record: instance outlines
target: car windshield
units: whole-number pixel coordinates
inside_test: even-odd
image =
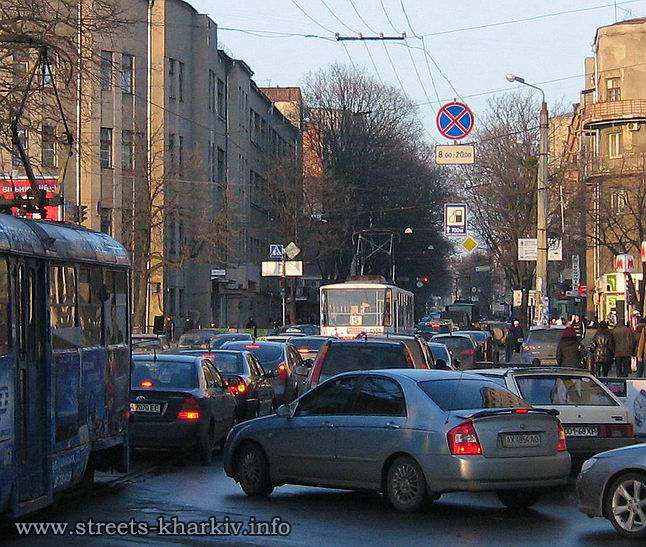
[[[438,342],[446,346],[452,350],[456,350],[473,349],[473,343],[469,338],[465,337],[451,336],[453,337],[447,337],[437,338],[432,341]]]
[[[349,345],[345,344],[332,344],[326,355],[321,371],[324,375],[332,375],[347,371],[396,368],[411,368],[411,364],[406,359],[405,348],[383,345],[377,346],[366,344]]]
[[[387,300],[387,292],[385,288],[355,288],[351,289],[329,289],[323,291],[323,308],[326,326],[381,326],[390,313],[390,304]],[[384,322],[388,323],[389,319]]]
[[[133,337],[132,344],[132,348],[138,350],[153,349],[153,348],[157,349],[161,348],[162,344],[160,339],[155,338],[135,339]]]
[[[178,347],[201,347],[208,348],[210,340],[213,338],[213,335],[208,333],[199,333],[189,333],[181,335],[178,342]]]
[[[242,354],[238,353],[220,351],[216,351],[208,357],[218,370],[223,373],[244,373],[244,368],[243,363]]]
[[[550,344],[555,345],[557,344],[564,329],[552,329],[548,330],[544,329],[542,330],[538,330],[530,331],[527,341],[533,345],[546,345]]]
[[[617,406],[617,404],[608,393],[591,378],[586,376],[528,376],[516,377],[516,382],[524,399],[534,405],[574,405],[597,406]]]
[[[290,340],[288,342],[298,350],[302,352],[306,352],[306,350],[313,352],[318,352],[323,345],[329,339],[323,338],[316,338],[298,337],[288,339]]]
[[[196,387],[196,380],[195,367],[193,362],[171,361],[133,361],[131,384],[132,389],[139,389],[143,388],[154,389],[166,389],[170,390],[179,388],[188,389],[192,389]]]
[[[211,349],[220,348],[224,344],[231,341],[253,340],[252,336],[245,334],[223,334],[212,337],[210,341],[210,345]]]
[[[472,409],[510,408],[527,408],[528,404],[513,393],[488,380],[459,378],[447,380],[432,380],[419,383],[420,388],[444,411]]]
[[[225,349],[229,349],[243,351],[249,351],[255,355],[262,365],[277,363],[283,359],[284,351],[284,347],[282,344],[274,343],[266,343],[268,344],[258,343],[230,342],[225,345]]]

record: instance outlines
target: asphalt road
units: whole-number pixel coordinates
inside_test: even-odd
[[[503,508],[493,494],[447,494],[420,514],[404,515],[394,512],[379,495],[302,487],[280,487],[267,499],[248,499],[236,484],[224,475],[220,461],[206,468],[186,462],[184,457],[172,462],[167,456],[158,455],[153,459],[137,459],[134,473],[124,478],[103,476],[90,494],[67,496],[55,506],[32,517],[24,522],[85,522],[92,518],[94,522],[126,522],[130,519],[154,524],[162,516],[168,524],[173,516],[185,523],[191,521],[204,522],[213,517],[222,523],[226,517],[244,523],[246,531],[250,519],[271,522],[275,517],[292,527],[289,535],[262,536],[174,537],[153,535],[113,537],[102,536],[82,537],[66,535],[65,539],[52,537],[18,536],[15,531],[0,532],[3,545],[87,545],[173,544],[194,545],[215,542],[233,545],[373,545],[377,544],[408,545],[459,545],[498,546],[515,545],[555,546],[566,545],[607,546],[637,545],[617,536],[609,523],[602,519],[589,519],[577,511],[573,486],[551,492],[530,511],[516,512]],[[274,521],[274,532],[286,532],[286,527]]]

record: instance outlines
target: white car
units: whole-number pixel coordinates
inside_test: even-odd
[[[627,408],[623,404],[611,391],[591,374],[583,370],[546,367],[486,369],[469,371],[488,377],[521,397],[533,406],[558,410],[566,435],[568,449],[574,460],[585,459],[600,452],[633,444],[635,443],[633,424],[630,421]]]

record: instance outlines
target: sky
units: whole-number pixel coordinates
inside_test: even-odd
[[[493,91],[501,93],[515,89],[505,78],[506,73],[514,73],[544,88],[549,104],[562,107],[577,102],[583,79],[583,60],[591,54],[596,28],[621,20],[646,15],[646,0],[619,0],[615,3],[608,0],[223,0],[188,0],[199,12],[207,14],[217,23],[219,44],[237,58],[245,60],[255,73],[254,79],[261,86],[301,86],[307,74],[334,62],[351,63],[366,70],[372,76],[397,87],[402,86],[418,106],[430,142],[446,142],[434,126],[437,105],[455,98],[462,99],[474,110],[477,124],[478,116],[485,112]],[[337,42],[333,35],[375,35],[375,31],[390,36],[407,33],[406,41]],[[290,33],[315,35],[322,38],[285,35]]]

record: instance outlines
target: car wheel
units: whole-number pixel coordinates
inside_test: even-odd
[[[511,509],[525,509],[530,507],[539,501],[541,494],[538,490],[533,490],[529,489],[527,490],[508,490],[498,491],[497,495],[500,501],[507,507]]]
[[[632,538],[646,538],[646,476],[634,472],[620,475],[610,486],[605,497],[604,506],[604,513],[611,522],[618,533],[625,537]]]
[[[407,456],[401,456],[396,459],[389,468],[387,477],[386,492],[388,500],[393,507],[399,511],[404,512],[414,512],[420,509],[426,500],[426,480],[420,467],[415,460]]]
[[[251,497],[264,497],[269,495],[273,490],[273,485],[271,485],[269,475],[269,465],[264,452],[258,445],[249,443],[244,446],[239,450],[235,461],[236,477],[241,487],[246,494]]]
[[[213,454],[215,446],[215,442],[213,428],[212,423],[209,427],[209,430],[206,436],[202,441],[200,448],[200,461],[201,465],[206,466],[212,465],[213,458]]]

